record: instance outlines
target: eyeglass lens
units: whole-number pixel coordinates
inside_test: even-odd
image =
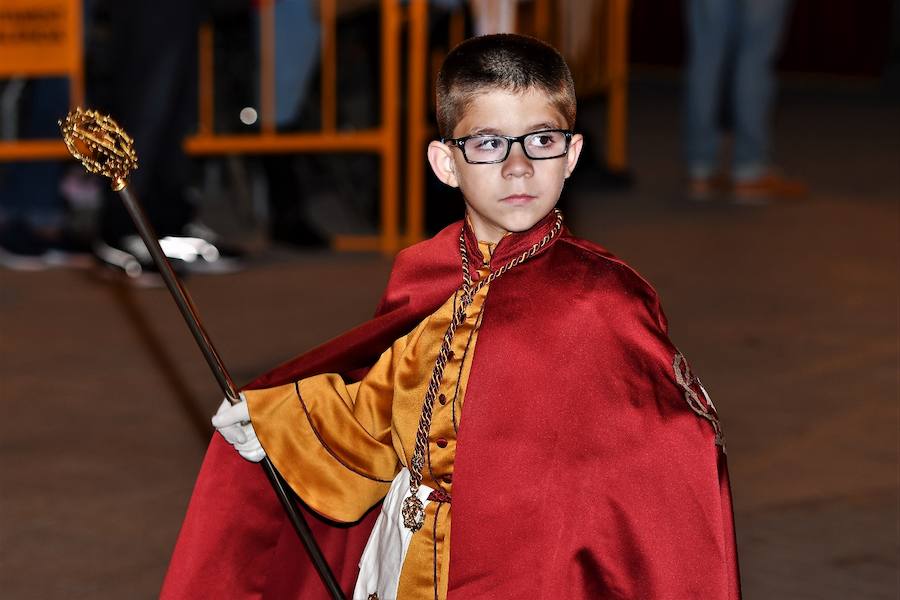
[[[512,140],[499,136],[486,135],[471,137],[464,142],[464,149],[467,160],[474,162],[493,162],[502,160],[507,156],[510,144],[518,140]],[[535,159],[555,158],[564,155],[567,150],[567,138],[564,132],[558,131],[536,132],[525,136],[522,142],[526,156]]]

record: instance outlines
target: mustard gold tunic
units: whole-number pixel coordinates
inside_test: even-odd
[[[311,508],[328,518],[342,522],[355,522],[386,495],[392,481],[403,466],[408,466],[415,450],[415,439],[425,394],[441,344],[461,296],[459,290],[434,313],[385,351],[362,381],[348,384],[337,374],[318,375],[287,385],[246,392],[252,423],[268,456],[292,488]],[[454,336],[451,348],[452,356],[445,369],[440,391],[434,409],[422,484],[451,495],[457,433],[484,304],[490,285],[479,289]],[[432,501],[427,504],[424,526],[413,535],[401,571],[397,599],[447,598],[451,502]],[[483,261],[476,278],[488,277],[493,244],[479,242]]]

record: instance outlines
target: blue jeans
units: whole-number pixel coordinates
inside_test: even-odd
[[[280,126],[289,125],[294,121],[306,95],[308,82],[314,72],[319,54],[320,34],[318,21],[314,17],[311,0],[282,0],[275,4],[275,64],[276,124]]]
[[[722,96],[730,98],[734,137],[732,175],[738,181],[756,178],[765,172],[770,160],[770,119],[775,87],[773,64],[792,0],[687,0],[685,5],[689,47],[686,72],[685,139],[689,174],[693,177],[708,177],[716,171],[720,142],[719,119]]]

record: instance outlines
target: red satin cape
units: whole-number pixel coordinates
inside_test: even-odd
[[[564,230],[541,253],[492,283],[471,371],[455,461],[449,599],[493,598],[738,599],[740,591],[727,468],[709,422],[692,411],[673,372],[676,350],[667,337],[665,319],[654,290],[630,268],[598,246],[573,237]],[[162,590],[161,598],[317,599],[328,598],[259,466],[243,460],[217,435],[206,454]],[[269,387],[323,372],[338,372],[357,379],[393,341],[435,311],[461,283],[458,221],[435,236],[400,253],[374,319],[258,378],[248,388]],[[351,526],[337,526],[303,510],[348,598],[356,582],[357,564],[378,511]],[[540,240],[553,223],[550,215],[530,231],[505,237],[494,251],[494,268]],[[470,256],[478,256],[477,242],[466,227],[466,241]]]

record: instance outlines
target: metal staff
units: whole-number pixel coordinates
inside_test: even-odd
[[[109,117],[92,110],[84,110],[79,107],[69,113],[64,121],[59,122],[67,148],[89,172],[100,174],[110,178],[113,190],[118,192],[145,245],[224,394],[231,404],[239,403],[239,392],[200,321],[197,310],[161,248],[157,238],[137,199],[127,188],[127,179],[131,171],[137,168],[137,158],[132,139]],[[284,481],[267,456],[261,464],[292,524],[302,541],[326,589],[335,600],[345,600],[344,595],[301,513],[293,502]]]

